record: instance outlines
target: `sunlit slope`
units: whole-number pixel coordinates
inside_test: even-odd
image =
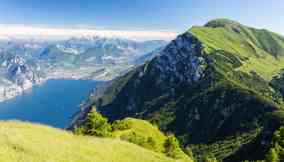
[[[149,140],[153,141],[154,145],[150,146],[144,145],[146,146],[141,146],[157,152],[163,153],[167,150],[166,149],[164,145],[168,137],[155,126],[150,123],[150,122],[143,120],[132,118],[126,118],[117,123],[117,126],[122,125],[127,125],[127,128],[122,130],[116,130],[113,132],[113,136],[120,139],[125,140],[131,141],[135,136],[136,140],[139,139]],[[176,159],[180,159],[180,161],[191,161],[191,159],[183,152],[181,148],[178,148],[175,152]]]
[[[153,152],[133,144],[116,139],[99,138],[82,136],[77,136],[65,131],[45,126],[27,123],[15,122],[0,122],[0,161],[3,162],[173,162],[175,161],[161,154]]]
[[[165,141],[167,138],[159,129],[148,122],[144,120],[142,120],[131,118],[127,118],[121,121],[121,123],[124,123],[129,128],[122,130],[117,130],[113,132],[113,136],[117,138],[126,138],[134,134],[138,136],[146,139],[150,138],[154,139],[156,143],[156,147],[154,148],[153,149],[159,152],[163,152],[164,150],[163,145]]]
[[[222,51],[226,53],[226,57],[230,59],[229,55],[235,58],[239,62],[236,62],[237,69],[245,72],[254,71],[256,72],[266,79],[271,80],[273,76],[279,74],[280,70],[284,68],[284,37],[264,29],[257,29],[246,26],[230,20],[224,19],[217,19],[209,22],[203,27],[194,27],[187,31],[193,34],[202,42],[204,47],[207,54],[216,54],[216,52]]]

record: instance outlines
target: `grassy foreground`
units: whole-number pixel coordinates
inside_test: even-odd
[[[0,161],[3,162],[172,162],[176,161],[161,154],[151,151],[130,143],[116,139],[100,138],[84,136],[78,136],[63,130],[57,129],[51,127],[34,124],[11,121],[6,122],[0,122]]]

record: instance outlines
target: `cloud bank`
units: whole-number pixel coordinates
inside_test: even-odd
[[[103,29],[81,28],[60,28],[42,27],[38,27],[19,25],[0,25],[0,38],[10,37],[29,38],[49,38],[60,39],[60,38],[64,39],[69,37],[80,36],[90,36],[113,37],[120,37],[129,39],[142,40],[155,40],[153,39],[169,40],[173,39],[177,36],[177,32],[165,31],[157,31],[135,30],[111,30]]]

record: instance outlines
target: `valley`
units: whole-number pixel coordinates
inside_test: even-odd
[[[1,3],[0,8],[0,47],[0,162],[223,162],[284,162],[284,39],[281,18],[284,2],[232,1],[213,2],[208,0],[195,2],[187,0],[174,1],[170,0],[156,1],[137,0],[112,1],[96,1],[56,0],[42,1],[28,0],[24,2],[15,0]]]
[[[0,102],[14,97],[23,93],[23,91],[30,89],[35,85],[43,83],[50,79],[87,79],[103,81],[110,80],[124,73],[129,69],[136,66],[135,60],[149,53],[157,48],[162,48],[167,43],[164,41],[135,41],[119,38],[106,38],[83,36],[79,36],[65,40],[61,40],[21,39],[17,39],[13,38],[0,41],[0,93]]]
[[[16,138],[0,140],[8,150],[12,150],[14,144],[16,151],[8,151],[17,159],[22,158],[34,161],[38,158],[43,161],[49,159],[54,146],[46,147],[49,153],[43,154],[34,150],[32,140],[27,138],[31,130],[35,136],[41,136],[43,130],[58,135],[57,143],[61,143],[64,138],[68,138],[68,146],[72,149],[80,147],[76,142],[91,142],[87,149],[102,147],[109,149],[117,148],[119,144],[122,152],[129,149],[125,147],[133,147],[134,152],[131,158],[120,157],[121,153],[112,152],[111,156],[106,157],[104,152],[99,152],[95,149],[92,153],[103,157],[99,160],[112,160],[119,156],[118,162],[123,159],[127,161],[139,158],[149,161],[215,162],[219,161],[230,162],[250,160],[254,161],[279,162],[267,160],[276,157],[281,159],[284,146],[282,142],[284,105],[283,98],[283,78],[284,40],[282,36],[266,30],[253,28],[228,19],[218,19],[207,22],[204,26],[194,26],[168,44],[164,41],[151,41],[139,42],[115,38],[82,37],[56,42],[24,42],[12,41],[1,48],[1,79],[2,101],[0,105],[0,120],[22,120],[0,123],[0,136],[4,136],[6,131],[16,132],[25,139],[23,143],[18,143]],[[74,160],[81,157],[96,161],[99,156],[89,157],[83,151],[69,156]],[[59,152],[50,159],[57,161],[64,161],[66,152]],[[50,125],[54,127],[67,129],[70,133],[47,127],[42,124]],[[40,157],[29,155],[20,151],[25,152],[29,150]],[[145,156],[138,157],[138,152],[145,152]],[[42,125],[23,123],[23,121],[38,123]],[[50,139],[49,135],[40,138]],[[15,127],[24,128],[18,131]],[[4,158],[10,159],[8,155]]]

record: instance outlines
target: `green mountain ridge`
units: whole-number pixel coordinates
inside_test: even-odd
[[[284,37],[264,29],[257,29],[245,26],[233,21],[224,19],[219,19],[208,22],[204,27],[195,27],[191,28],[188,32],[192,33],[205,45],[205,49],[206,53],[211,53],[217,50],[223,50],[227,52],[231,53],[238,57],[238,59],[242,65],[239,69],[245,72],[248,72],[253,70],[262,75],[262,77],[268,80],[273,79],[270,77],[277,75],[284,65],[283,63],[284,47]],[[273,67],[266,68],[269,65]]]
[[[91,102],[95,103],[99,111],[112,121],[128,117],[132,117],[144,119],[156,124],[165,132],[172,132],[177,136],[185,148],[190,147],[199,161],[208,154],[212,154],[219,160],[228,161],[263,160],[269,149],[273,132],[283,123],[283,101],[280,91],[272,86],[272,79],[280,75],[284,64],[284,41],[283,37],[267,30],[257,29],[245,26],[233,21],[224,19],[217,19],[209,22],[203,27],[193,27],[185,33],[179,36],[174,40],[162,51],[160,56],[145,64],[131,71],[124,76],[116,79],[106,88],[103,97],[94,97]]]

